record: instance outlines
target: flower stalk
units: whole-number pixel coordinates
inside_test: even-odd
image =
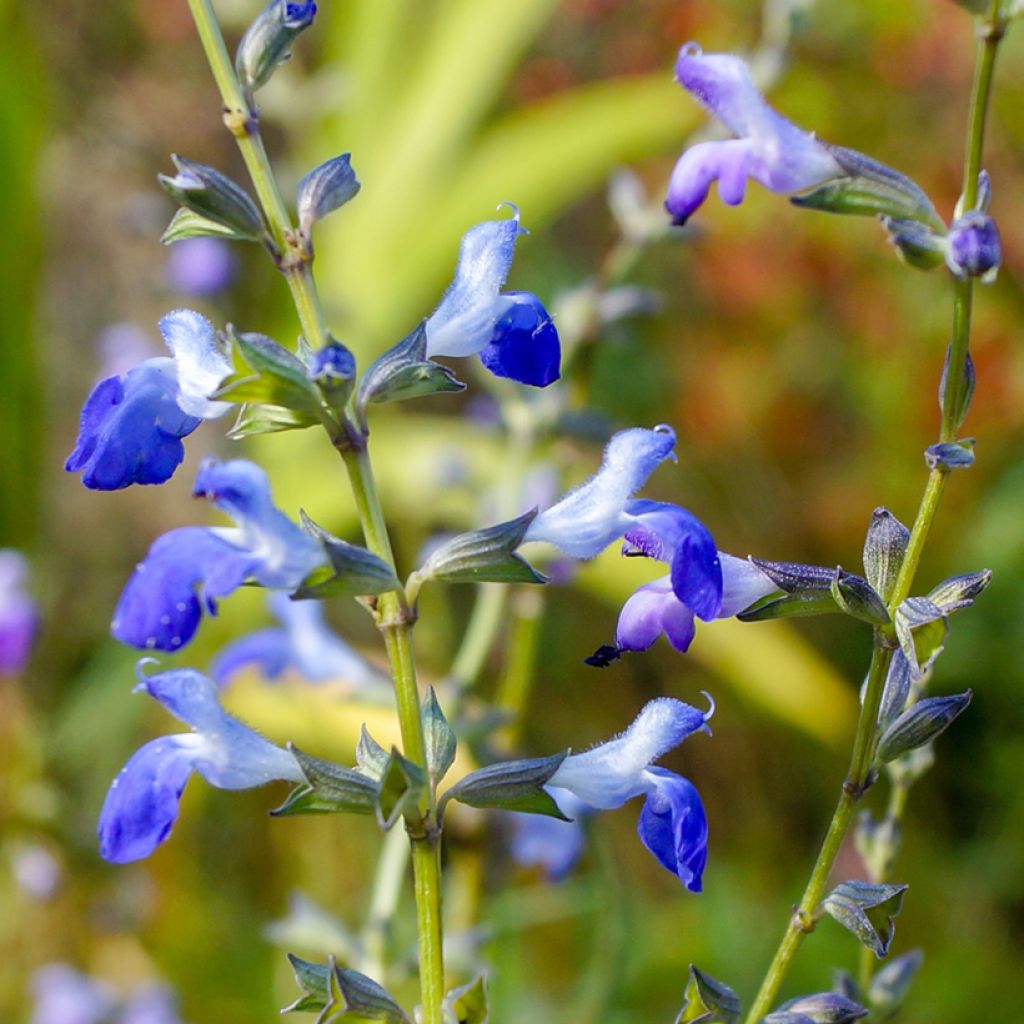
[[[311,269],[311,254],[298,240],[264,147],[257,120],[248,103],[232,63],[210,0],[187,0],[224,106],[224,122],[235,138],[268,223],[275,261],[286,278],[304,335],[312,347],[319,348],[328,342],[326,322]],[[441,1006],[444,995],[441,904],[441,870],[433,791],[427,786],[422,800],[423,828],[410,831],[418,925],[423,1024],[442,1024]],[[379,597],[377,613],[392,671],[404,756],[425,770],[427,766],[411,634],[414,616],[403,595],[393,591]],[[347,432],[345,438],[332,438],[340,452],[349,477],[367,547],[394,569],[394,558],[365,443],[353,446]]]
[[[875,629],[872,656],[855,736],[850,768],[802,899],[792,917],[744,1022],[755,1024],[769,1011],[802,940],[815,926],[815,911],[824,895],[830,873],[854,815],[855,808],[868,785],[878,734],[878,713],[895,639],[892,625]],[[970,100],[961,206],[963,210],[973,209],[977,199],[985,129],[996,55],[1006,27],[999,14],[999,1],[994,0],[988,15],[979,21],[976,64]],[[968,357],[974,283],[972,278],[953,279],[953,326],[943,393],[940,438],[942,443],[955,441],[961,415]],[[934,521],[950,470],[940,465],[930,471],[906,552],[887,608],[891,617],[911,592],[927,538]]]

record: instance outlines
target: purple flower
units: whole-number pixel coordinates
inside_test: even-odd
[[[217,599],[227,595],[249,580],[271,589],[293,590],[327,558],[322,547],[273,505],[267,475],[256,465],[243,459],[223,463],[210,459],[201,465],[194,489],[195,495],[205,497],[236,521],[237,528],[186,527],[173,530],[158,539],[130,578],[117,605],[111,629],[116,638],[135,647],[175,651],[188,642],[195,633],[204,610],[215,615]]]
[[[0,675],[13,675],[20,672],[29,658],[38,627],[38,611],[35,603],[27,592],[28,566],[27,560],[18,552],[12,549],[0,549]]]
[[[701,878],[706,859],[707,825],[703,807],[696,790],[686,779],[651,764],[696,731],[709,731],[706,723],[714,711],[713,703],[707,714],[674,698],[659,698],[648,703],[625,733],[588,751],[566,757],[547,785],[554,791],[566,790],[593,808],[614,809],[639,794],[646,797],[637,828],[642,841],[664,867],[673,872],[690,891],[701,892]]]
[[[68,472],[81,472],[84,485],[92,489],[109,490],[121,489],[134,483],[157,484],[168,480],[184,457],[182,439],[197,428],[201,420],[221,416],[229,407],[229,403],[210,401],[207,397],[233,369],[209,321],[191,310],[176,310],[160,320],[160,330],[173,358],[157,357],[145,361],[123,375],[105,378],[96,385],[83,407],[77,444],[64,465]]]
[[[102,1024],[108,1017],[114,1005],[112,994],[106,987],[64,963],[51,963],[42,967],[33,974],[32,983],[35,1005],[30,1024]]]
[[[462,240],[455,276],[435,310],[426,322],[427,356],[432,359],[438,356],[463,357],[478,353],[490,373],[542,388],[559,378],[560,346],[557,332],[549,315],[537,296],[524,292],[501,292],[511,266],[517,237],[524,232],[517,214],[511,219],[481,223],[467,231]]]
[[[973,210],[959,217],[952,224],[947,240],[945,255],[947,267],[958,278],[980,276],[984,282],[989,283],[995,279],[1001,262],[1001,243],[998,229],[993,219],[986,213],[980,210]]]
[[[270,608],[282,624],[282,628],[269,628],[257,631],[229,645],[221,651],[211,669],[211,674],[219,686],[225,686],[244,666],[256,664],[267,679],[274,680],[291,668],[309,682],[343,681],[359,689],[371,687],[384,681],[384,677],[326,626],[320,601],[292,601],[282,593],[275,593],[269,598]]]
[[[191,733],[162,737],[145,744],[132,757],[111,785],[101,812],[98,829],[101,855],[110,862],[123,863],[147,857],[169,834],[176,819],[182,790],[193,772],[199,772],[211,785],[228,790],[252,788],[273,780],[304,781],[293,755],[268,741],[225,712],[218,703],[214,682],[194,670],[184,669],[140,677],[138,686],[193,729]]]
[[[665,576],[641,587],[627,600],[621,611],[616,632],[616,648],[618,652],[647,650],[662,632],[674,648],[685,654],[695,634],[694,609],[678,596],[673,576]],[[731,617],[777,589],[770,579],[748,561],[720,552],[719,556],[722,573],[722,589],[720,605],[714,614],[699,616],[705,619]]]
[[[585,834],[581,819],[594,809],[565,789],[556,789],[551,794],[568,821],[549,816],[513,812],[513,829],[509,850],[514,860],[524,866],[540,866],[550,882],[562,881],[576,864],[584,849]]]
[[[747,65],[737,57],[724,54],[703,54],[694,43],[682,47],[676,65],[676,79],[713,115],[723,122],[736,139],[700,143],[686,150],[673,169],[665,205],[677,225],[685,222],[706,198],[712,182],[717,180],[720,198],[730,206],[742,202],[748,178],[753,178],[775,193],[788,194],[800,192],[845,173],[826,147],[771,109],[752,82]]]
[[[169,287],[191,297],[205,297],[213,295],[229,286],[235,278],[237,271],[237,261],[229,243],[222,239],[211,237],[193,237],[171,244],[165,268],[165,276]]]

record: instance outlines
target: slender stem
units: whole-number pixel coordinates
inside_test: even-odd
[[[229,56],[210,0],[187,0],[224,105],[224,122],[235,138],[250,175],[265,216],[278,264],[288,283],[303,331],[310,344],[317,348],[326,343],[328,332],[305,247],[299,244],[260,135],[257,115],[249,107]],[[444,991],[441,915],[441,889],[438,838],[434,826],[434,795],[428,787],[423,799],[424,829],[411,836],[418,921],[423,1024],[442,1024],[441,1007]],[[427,766],[411,637],[414,618],[402,594],[395,592],[380,596],[379,620],[392,668],[404,755],[423,769]],[[357,450],[338,443],[350,480],[368,548],[394,568],[393,555],[365,444]]]
[[[812,930],[828,878],[853,817],[857,803],[869,784],[877,732],[878,712],[892,650],[893,628],[889,626],[875,630],[873,651],[847,778],[801,901],[795,910],[746,1019],[746,1024],[755,1024],[770,1008],[804,936]],[[998,0],[993,0],[991,11],[979,32],[976,70],[972,86],[961,205],[964,210],[973,209],[977,201],[977,184],[996,53],[1005,28],[998,16]],[[947,359],[946,381],[942,397],[941,442],[954,441],[961,420],[972,311],[973,280],[954,280],[952,338]],[[888,607],[891,618],[911,591],[925,545],[950,472],[939,467],[930,472],[903,562]]]

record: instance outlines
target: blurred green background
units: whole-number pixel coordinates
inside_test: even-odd
[[[367,819],[268,820],[281,792],[227,794],[193,783],[173,838],[146,863],[117,869],[98,861],[93,826],[108,781],[141,741],[170,727],[169,717],[130,694],[135,656],[107,639],[108,618],[127,574],[159,531],[209,518],[187,495],[202,455],[238,453],[214,424],[188,440],[186,464],[165,487],[94,495],[62,471],[83,399],[100,368],[95,338],[113,322],[140,324],[158,345],[157,318],[185,300],[166,285],[159,235],[174,209],[154,184],[173,151],[243,177],[183,2],[59,0],[42,8],[0,0],[1,263],[6,295],[0,320],[0,546],[18,546],[32,558],[45,627],[26,676],[0,684],[0,1019],[28,1021],[27,980],[38,965],[60,959],[121,985],[160,976],[178,987],[185,1021],[269,1021],[295,996],[283,955],[263,935],[297,889],[357,929],[380,839]],[[324,0],[317,23],[262,97],[267,142],[286,193],[312,164],[350,149],[364,190],[319,236],[317,272],[333,331],[367,361],[429,312],[450,276],[461,233],[510,199],[528,226],[510,283],[550,302],[594,276],[617,237],[604,186],[619,166],[636,168],[656,204],[678,151],[703,118],[670,78],[676,49],[691,38],[710,50],[752,50],[765,30],[765,11],[751,0]],[[612,636],[618,605],[645,570],[608,557],[549,594],[520,748],[531,755],[594,742],[624,727],[645,699],[665,692],[694,702],[703,688],[718,700],[714,740],[697,737],[666,761],[700,787],[713,830],[704,895],[690,896],[643,851],[634,834],[636,806],[600,818],[578,872],[556,888],[504,859],[500,834],[484,838],[471,822],[453,836],[448,909],[457,927],[479,912],[497,1020],[640,1022],[674,1020],[691,961],[750,997],[798,897],[843,775],[869,635],[852,621],[702,626],[689,656],[658,647],[598,673],[580,661]],[[737,210],[712,197],[685,234],[644,251],[628,278],[663,295],[659,313],[614,324],[586,354],[590,407],[618,426],[670,422],[679,433],[680,466],[660,469],[648,493],[685,504],[711,526],[723,550],[857,568],[864,530],[877,504],[911,522],[925,477],[921,453],[938,429],[935,393],[951,317],[948,281],[900,266],[874,223],[802,212],[755,186]],[[973,348],[979,387],[965,430],[978,438],[977,466],[953,480],[922,565],[923,591],[949,574],[990,566],[995,580],[973,610],[957,618],[933,684],[937,693],[975,688],[971,711],[939,743],[938,765],[913,794],[896,878],[911,882],[893,952],[924,945],[927,957],[904,1019],[944,1024],[981,1017],[1014,1020],[1024,994],[1019,968],[1024,912],[1020,622],[1024,613],[1024,352],[1020,343],[1024,218],[1023,34],[1016,33],[1001,53],[986,157],[1006,258],[998,283],[978,294]],[[958,192],[973,47],[970,18],[947,0],[806,5],[771,101],[798,123],[910,173],[948,217]],[[501,435],[466,419],[463,397],[381,412],[373,427],[382,489],[405,568],[433,530],[480,525],[479,492],[496,487]],[[269,466],[279,503],[345,533],[354,526],[345,482],[326,440],[312,432],[252,441],[245,452]],[[251,685],[233,699],[267,734],[343,760],[364,712],[328,690]],[[296,328],[285,287],[256,249],[242,253],[244,276],[226,296],[199,306],[213,319],[294,342]],[[417,643],[426,679],[442,677],[469,615],[471,593],[426,593]],[[827,989],[832,967],[856,963],[854,940],[827,921],[800,953],[784,993]],[[204,627],[186,659],[205,668],[220,644],[266,618],[259,594],[241,593]],[[43,901],[17,886],[13,864],[39,846],[59,861],[63,882]],[[579,479],[598,463],[600,447],[573,439],[543,449]],[[330,611],[341,632],[380,662],[371,623],[355,605]],[[248,0],[217,4],[233,40],[257,8]],[[411,953],[408,891],[391,946],[401,966]],[[503,674],[501,647],[482,674],[485,697]],[[852,846],[840,859],[845,878],[861,872]],[[416,989],[398,973],[397,991],[411,1003]]]

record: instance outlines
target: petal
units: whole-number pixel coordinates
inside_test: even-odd
[[[621,735],[586,752],[567,757],[549,781],[550,786],[567,789],[593,807],[608,809],[620,806],[628,799],[648,789],[647,767],[655,760],[680,743],[694,731],[705,729],[705,714],[693,707],[673,698],[658,698],[648,703],[627,730]]]
[[[489,342],[494,324],[500,313],[494,306],[510,269],[517,237],[524,232],[516,216],[507,220],[484,222],[470,229],[462,239],[455,276],[434,312],[426,323],[427,355],[467,356],[478,351]]]
[[[173,355],[178,373],[179,391],[178,404],[190,415],[204,419],[219,417],[230,408],[230,403],[209,401],[208,397],[233,370],[231,361],[218,339],[212,324],[200,314],[188,309],[178,309],[160,319],[159,327],[165,342]]]
[[[198,731],[214,734],[223,728],[227,716],[219,704],[216,687],[210,679],[194,669],[183,669],[171,670],[147,676],[140,673],[142,668],[150,659],[142,659],[139,664],[139,682],[135,690],[143,690],[160,703],[179,720]]]
[[[676,163],[670,178],[665,205],[675,224],[682,225],[706,199],[712,182],[719,180],[719,192],[724,202],[734,206],[742,200],[747,176],[754,159],[752,143],[745,139],[700,143],[687,149]]]
[[[494,325],[490,338],[479,354],[484,366],[496,376],[513,379],[521,383],[543,388],[559,378],[561,352],[558,333],[548,313],[538,298],[530,293],[509,292],[503,298],[514,300],[505,310]]]
[[[202,527],[184,527],[169,532],[155,542],[128,582],[115,610],[111,631],[118,640],[139,648],[175,651],[189,641],[196,631],[204,608],[195,589],[206,580],[203,596],[208,610],[215,610],[214,599],[233,592],[253,571],[257,562],[251,553],[225,540],[213,531]]]
[[[210,674],[220,687],[226,686],[244,668],[251,665],[257,665],[262,676],[269,680],[277,679],[292,663],[292,649],[286,632],[278,628],[267,628],[245,636],[223,648],[211,665]]]
[[[675,67],[676,79],[710,113],[722,121],[733,134],[740,137],[752,135],[770,125],[771,112],[751,78],[746,63],[740,58],[726,54],[703,54],[690,43],[680,50]]]
[[[83,472],[83,483],[93,490],[116,490],[135,483],[154,484],[166,482],[183,459],[184,449],[180,439],[195,430],[200,421],[182,411],[176,402],[177,386],[173,365],[169,359],[157,358],[142,363],[122,378],[107,378],[96,386],[83,407],[76,446],[64,465],[69,472]]]
[[[112,784],[101,811],[98,830],[101,854],[106,860],[116,863],[125,863],[147,857],[167,838],[177,817],[181,793],[192,771],[197,752],[202,742],[198,736],[168,736],[154,740],[146,744],[135,753]]]
[[[635,428],[617,433],[608,443],[600,470],[589,480],[535,519],[526,534],[525,541],[545,541],[578,558],[591,558],[635,524],[633,518],[625,513],[626,506],[633,493],[642,486],[658,464],[673,455],[676,434],[667,426],[650,430]]]
[[[638,832],[642,842],[666,869],[677,875],[686,888],[693,892],[702,891],[702,874],[706,863],[708,834],[706,816],[697,790],[689,781],[664,769],[653,768],[648,771],[652,784],[638,821]]]
[[[757,601],[779,589],[770,579],[748,560],[735,557],[720,551],[719,556],[721,563],[723,582],[722,602],[718,615],[723,618],[733,616],[749,607]]]

